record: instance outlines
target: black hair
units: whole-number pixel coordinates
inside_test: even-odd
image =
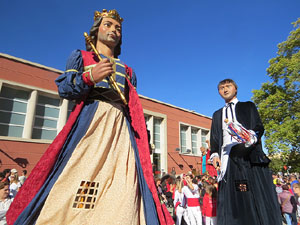
[[[4,188],[5,186],[9,186],[9,183],[7,182],[0,182],[0,190]]]
[[[285,190],[289,190],[289,186],[287,184],[283,184],[285,185],[282,185],[282,189]]]
[[[10,169],[4,169],[3,172],[4,176],[5,175],[8,173],[10,173]]]
[[[197,178],[193,178],[192,181],[193,184],[197,184],[198,182]]]
[[[219,82],[217,87],[219,91],[219,86],[227,83],[232,83],[235,87],[237,91],[238,87],[234,80],[233,80],[229,78],[225,79]]]

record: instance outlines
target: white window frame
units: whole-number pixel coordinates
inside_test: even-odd
[[[179,138],[180,154],[185,155],[198,156],[202,156],[202,154],[200,150],[200,148],[202,145],[202,131],[203,131],[207,132],[206,136],[205,134],[206,140],[209,140],[209,136],[210,130],[205,128],[193,125],[187,124],[188,123],[179,122]],[[194,154],[192,150],[192,129],[198,130],[197,131],[197,152]],[[187,127],[186,134],[186,151],[183,151],[181,141],[182,140],[181,135],[181,128],[184,127],[182,126]]]
[[[166,172],[167,172],[167,123],[167,116],[164,114],[159,113],[155,112],[145,109],[143,109],[144,113],[144,117],[148,117],[149,119],[147,123],[147,128],[150,132],[150,144],[155,146],[154,143],[154,118],[156,118],[161,119],[160,130],[160,149],[155,148],[152,150],[154,154],[155,153],[160,154],[161,158],[160,159],[160,163],[161,173]],[[151,155],[151,160],[153,163],[153,155]]]
[[[23,138],[24,130],[25,130],[26,116],[28,109],[29,101],[30,97],[29,98],[27,101],[21,100],[16,100],[16,102],[26,103],[26,111],[25,113],[21,112],[17,112],[4,110],[0,110],[3,112],[13,114],[17,114],[25,116],[24,122],[23,125],[17,124],[10,124],[12,123],[7,124],[1,123],[1,125],[5,125],[18,127],[22,127],[23,128],[22,135]],[[0,81],[0,92],[4,86],[11,89],[17,89],[14,86],[10,85],[3,85],[3,82]],[[17,90],[24,91],[28,92],[30,96],[30,94],[30,91],[26,89],[22,88],[18,88]],[[13,137],[16,138],[21,138],[19,137]],[[2,98],[1,96],[0,98]]]
[[[61,99],[57,98],[57,96],[51,95],[47,93],[42,92],[38,92],[38,97],[41,96],[58,100],[59,101],[58,106],[51,105],[47,104],[42,104],[38,103],[38,101],[36,102],[36,106],[41,106],[47,108],[45,107],[56,109],[58,110],[58,115],[57,117],[53,117],[36,115],[36,112],[35,112],[33,125],[33,129],[43,130],[50,131],[55,131],[56,135],[58,134],[58,123],[60,114],[61,106]],[[54,121],[56,122],[56,126],[55,128],[51,127],[41,126],[35,126],[35,119],[38,119],[36,118],[40,119],[45,120],[43,119]],[[36,138],[35,138],[33,139],[38,139]],[[51,140],[50,138],[49,140]]]
[[[24,85],[24,84],[6,80],[0,79],[0,92],[3,86],[10,88],[27,91],[31,93],[27,103],[27,112],[26,112],[24,125],[22,137],[0,136],[0,140],[24,141],[27,142],[46,143],[50,143],[54,140],[46,139],[32,139],[32,133],[34,125],[35,112],[37,103],[37,99],[38,95],[42,95],[47,97],[56,98],[60,100],[59,107],[59,115],[56,129],[58,134],[61,130],[65,124],[67,120],[68,108],[69,101],[65,99],[60,98],[57,92],[28,85]]]

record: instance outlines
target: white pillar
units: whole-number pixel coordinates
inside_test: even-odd
[[[62,129],[66,123],[67,119],[68,109],[68,105],[69,101],[65,99],[62,99],[62,104],[61,104],[59,116],[57,128],[57,133],[59,133]]]
[[[168,165],[167,161],[168,157],[167,140],[167,119],[165,115],[161,123],[161,144],[162,148],[161,155],[161,168],[163,168],[167,173],[168,171]]]
[[[32,135],[32,131],[34,123],[35,112],[36,108],[37,100],[38,93],[37,90],[33,90],[29,98],[27,106],[27,110],[24,124],[23,137],[24,138],[31,139]]]

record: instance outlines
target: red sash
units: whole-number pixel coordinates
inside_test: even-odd
[[[195,207],[200,206],[199,198],[187,198],[187,203],[188,207]]]
[[[175,207],[175,213],[176,215],[176,211],[177,207],[182,203],[178,201],[179,202],[176,202],[174,209]]]

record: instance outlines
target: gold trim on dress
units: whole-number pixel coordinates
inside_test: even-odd
[[[78,72],[78,70],[74,69],[69,69],[65,71],[65,73],[68,72]]]

